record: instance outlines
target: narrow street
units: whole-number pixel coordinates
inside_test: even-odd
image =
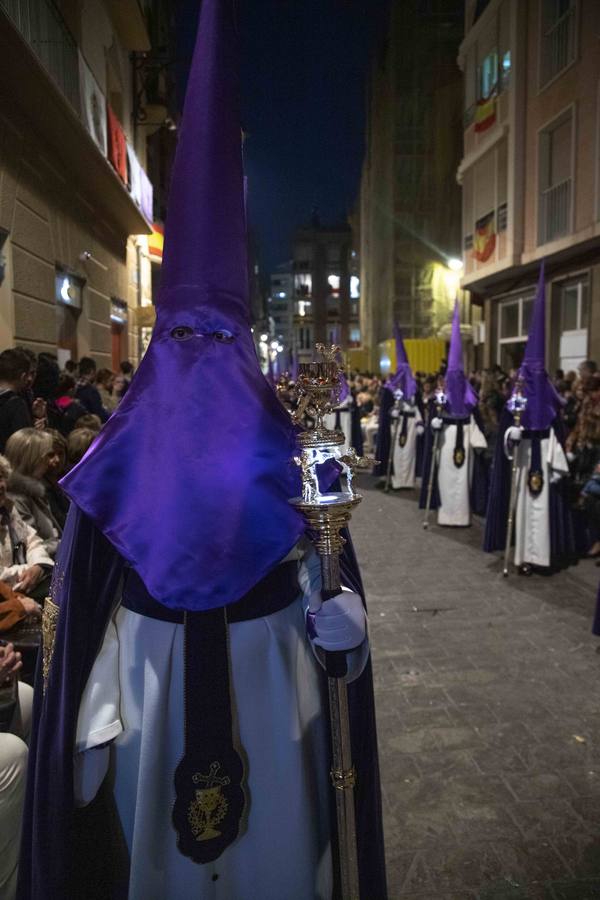
[[[502,577],[499,559],[481,552],[482,525],[477,521],[470,529],[423,529],[415,492],[384,495],[369,478],[361,479],[364,501],[354,515],[352,531],[363,573],[370,609],[383,789],[390,898],[396,900],[596,900],[600,897],[600,762],[597,749],[600,736],[600,644],[590,631],[599,571],[591,560],[551,577]]]

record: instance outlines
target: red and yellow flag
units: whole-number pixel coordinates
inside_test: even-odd
[[[476,105],[475,114],[475,132],[483,132],[493,125],[496,120],[496,97],[493,93],[487,98],[478,100]]]
[[[486,262],[493,254],[495,247],[496,239],[494,213],[492,212],[477,221],[475,227],[475,231],[473,245],[473,257],[480,262]]]

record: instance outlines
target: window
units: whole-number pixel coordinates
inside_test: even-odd
[[[587,329],[588,323],[588,279],[579,280],[566,283],[560,286],[561,331],[578,331]]]
[[[298,296],[306,297],[310,297],[312,293],[312,275],[309,273],[299,273],[294,276],[294,281],[295,291]]]
[[[541,17],[540,64],[540,88],[545,85],[554,78],[574,61],[576,53],[576,0],[542,0]]]
[[[507,371],[520,365],[523,355],[533,308],[533,293],[520,297],[512,297],[500,302],[498,306],[498,333],[497,362]]]
[[[480,64],[478,72],[478,100],[489,98],[496,89],[498,80],[498,55],[495,49],[484,58]]]
[[[570,110],[541,132],[539,138],[539,173],[540,183],[538,237],[538,243],[542,244],[569,233],[572,227],[572,180],[573,158],[573,114]]]
[[[358,276],[351,276],[350,281],[350,295],[351,299],[360,299],[360,280]]]

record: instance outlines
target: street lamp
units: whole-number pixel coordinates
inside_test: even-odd
[[[461,259],[450,257],[447,262],[447,265],[449,269],[455,272],[460,272],[463,268],[463,263]]]

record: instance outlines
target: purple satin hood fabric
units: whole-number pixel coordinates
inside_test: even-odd
[[[545,430],[549,428],[563,404],[548,376],[545,366],[545,264],[542,262],[525,353],[518,375],[523,384],[523,392],[528,402],[521,421],[523,426],[531,430]]]
[[[404,397],[407,401],[411,401],[415,396],[417,392],[417,386],[406,352],[401,332],[397,324],[394,324],[394,331],[396,350],[396,356],[397,366],[395,375],[391,376],[384,386],[389,390],[393,392],[399,389],[403,392]]]
[[[80,464],[61,481],[65,490],[139,574],[151,595],[167,607],[197,611],[223,606],[238,600],[285,556],[304,531],[303,521],[287,501],[300,493],[300,476],[291,459],[296,451],[292,422],[260,370],[249,326],[237,49],[232,0],[204,0],[173,172],[157,320],[151,343],[126,396]],[[223,342],[224,331],[232,334],[233,342]]]
[[[477,406],[478,400],[477,394],[467,380],[463,370],[462,343],[460,329],[460,316],[458,302],[456,300],[453,316],[451,337],[447,371],[445,379],[445,391],[447,398],[446,412],[450,415],[458,418],[468,416],[473,408]]]

